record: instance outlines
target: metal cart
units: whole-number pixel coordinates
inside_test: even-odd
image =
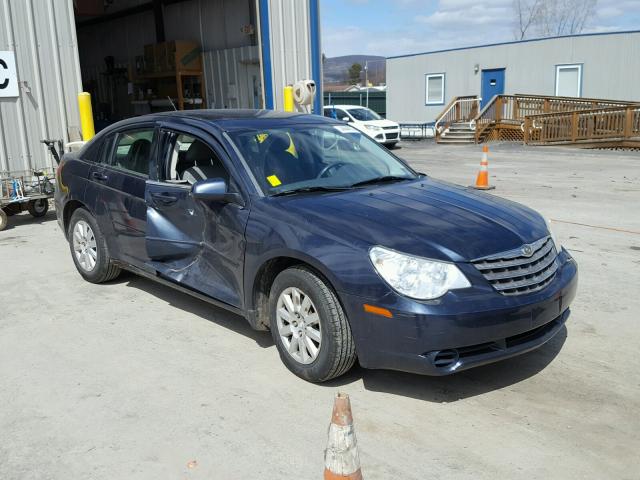
[[[55,173],[52,168],[24,172],[0,172],[0,232],[8,226],[8,218],[23,211],[27,211],[35,218],[45,216],[49,208],[49,200],[54,197],[55,187]],[[57,164],[59,164],[62,150],[62,142],[58,140],[42,140],[42,143],[46,144]]]

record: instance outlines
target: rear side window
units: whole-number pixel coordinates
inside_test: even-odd
[[[99,140],[92,142],[87,147],[83,153],[81,158],[84,160],[96,163],[103,161],[103,148],[106,142],[104,138],[99,139]]]
[[[112,159],[112,165],[116,168],[146,176],[149,176],[149,163],[152,147],[154,132],[152,128],[120,132],[117,136],[115,150]]]

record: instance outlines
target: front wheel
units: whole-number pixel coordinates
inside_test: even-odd
[[[8,216],[4,209],[0,208],[0,231],[4,230],[7,226],[8,222]]]
[[[356,358],[355,346],[347,318],[333,290],[315,273],[304,267],[292,267],[280,273],[276,278],[271,289],[270,298],[270,325],[273,338],[283,362],[289,370],[301,378],[313,382],[322,382],[339,376],[347,372],[353,365]]]
[[[49,208],[49,204],[48,199],[44,198],[40,198],[42,199],[32,200],[28,202],[28,210],[31,215],[35,218],[43,217],[47,212]]]

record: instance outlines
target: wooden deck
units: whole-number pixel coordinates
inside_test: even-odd
[[[561,97],[517,94],[495,96],[486,106],[473,117],[473,111],[464,105],[477,105],[466,100],[474,97],[455,97],[438,118],[438,122],[447,128],[457,122],[468,122],[475,127],[475,143],[484,143],[494,141],[518,141],[532,145],[575,145],[587,148],[640,148],[640,103],[600,99]],[[443,135],[437,135],[436,141],[442,141]]]

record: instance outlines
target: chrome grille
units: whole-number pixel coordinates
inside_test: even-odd
[[[474,266],[478,269],[497,291],[504,295],[519,295],[539,291],[548,285],[553,279],[558,269],[557,254],[551,237],[546,237],[531,244],[512,250],[473,261]]]

